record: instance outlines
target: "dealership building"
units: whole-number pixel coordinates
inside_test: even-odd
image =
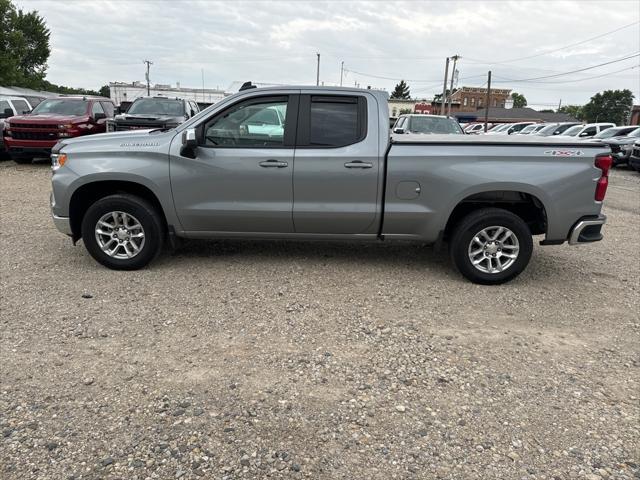
[[[162,96],[192,100],[196,101],[201,107],[210,105],[219,101],[225,97],[225,91],[216,89],[181,87],[178,82],[175,87],[170,85],[160,84],[151,85],[149,91],[149,96]],[[137,81],[131,83],[121,82],[109,82],[110,98],[118,105],[125,104],[133,102],[137,98],[147,96],[147,84]]]

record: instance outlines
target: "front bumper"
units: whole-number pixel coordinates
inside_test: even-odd
[[[54,224],[59,231],[65,235],[72,236],[72,231],[69,217],[62,217],[52,214]]]
[[[590,217],[583,217],[574,225],[569,234],[569,245],[577,245],[594,242],[602,240],[603,236],[601,232],[602,227],[606,222],[606,216],[601,214],[601,215]]]

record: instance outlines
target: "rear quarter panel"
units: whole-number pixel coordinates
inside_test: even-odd
[[[580,156],[565,157],[553,156],[549,151],[561,149],[557,146],[539,144],[469,145],[453,144],[393,144],[388,155],[385,208],[385,214],[382,232],[385,236],[415,238],[434,243],[443,230],[452,211],[465,198],[478,193],[499,190],[524,192],[534,196],[544,205],[548,222],[546,238],[550,240],[565,240],[573,224],[582,216],[599,214],[603,203],[594,201],[596,183],[601,171],[593,165],[596,154],[609,152],[603,145],[572,147],[583,152]],[[414,182],[419,184],[420,192],[416,198],[408,199],[403,185],[414,185],[400,182]]]

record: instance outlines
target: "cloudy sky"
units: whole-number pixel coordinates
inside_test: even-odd
[[[459,53],[459,86],[483,86],[487,70],[493,71],[493,85],[521,92],[538,108],[585,103],[594,93],[607,89],[629,88],[640,102],[640,4],[637,0],[523,1],[481,1],[439,2],[417,1],[312,1],[252,1],[108,0],[87,2],[78,0],[14,0],[18,8],[40,11],[51,31],[52,54],[49,61],[48,79],[54,83],[95,89],[111,81],[144,81],[144,59],[152,59],[151,82],[201,87],[203,74],[206,88],[226,88],[235,80],[282,84],[316,84],[316,52],[321,54],[320,80],[328,84],[339,84],[341,61],[345,69],[344,85],[392,89],[399,78],[407,79],[413,96],[429,98],[442,90],[445,57]],[[613,63],[567,75],[557,75],[609,62]]]

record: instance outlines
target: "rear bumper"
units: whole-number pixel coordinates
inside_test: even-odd
[[[595,242],[602,240],[603,236],[601,232],[602,227],[606,222],[606,215],[599,215],[592,217],[583,217],[574,225],[569,234],[569,245],[576,245]]]

